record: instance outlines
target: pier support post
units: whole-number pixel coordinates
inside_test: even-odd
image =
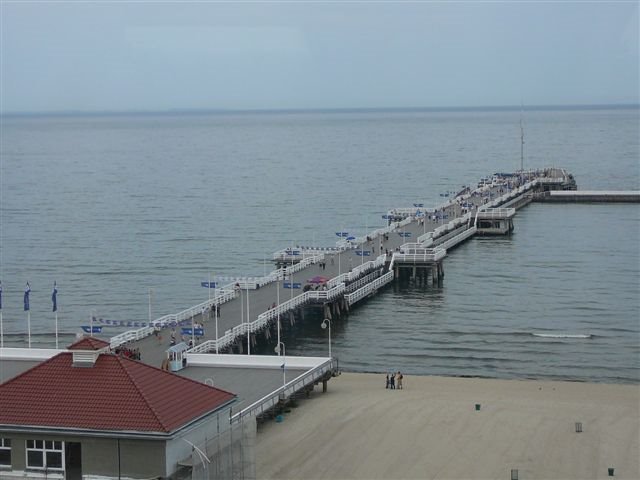
[[[328,383],[326,379],[322,381],[323,387],[322,391],[323,391],[324,394],[327,390],[327,383]]]

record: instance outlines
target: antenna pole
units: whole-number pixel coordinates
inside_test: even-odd
[[[521,137],[521,167],[520,169],[522,173],[524,170],[523,166],[524,150],[524,134],[522,118],[522,106],[521,109],[520,121]]]

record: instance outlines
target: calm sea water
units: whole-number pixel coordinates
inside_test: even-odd
[[[376,112],[20,117],[2,118],[0,177],[0,277],[2,281],[5,342],[21,340],[27,326],[21,299],[26,280],[31,284],[32,340],[51,345],[54,322],[50,299],[52,283],[57,280],[60,329],[72,336],[92,313],[111,320],[147,321],[150,295],[153,319],[206,300],[207,292],[198,285],[209,275],[260,275],[271,270],[267,260],[273,251],[293,243],[333,245],[337,228],[360,234],[384,224],[381,216],[387,209],[422,202],[432,207],[442,202],[439,194],[498,171],[512,171],[520,166],[519,111],[383,111]],[[636,205],[531,205],[517,213],[515,234],[508,238],[475,239],[452,251],[445,261],[446,278],[441,289],[396,285],[355,309],[348,318],[333,323],[333,351],[345,369],[364,371],[402,370],[414,374],[463,375],[511,378],[556,378],[606,382],[640,382],[640,208]],[[581,189],[640,189],[639,114],[637,109],[525,111],[525,167],[562,166],[573,172]],[[319,328],[319,319],[311,315],[286,337],[288,353],[326,354],[327,332]],[[591,338],[564,338],[560,335],[587,335]]]

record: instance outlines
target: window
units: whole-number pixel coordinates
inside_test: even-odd
[[[26,448],[27,464],[27,468],[33,469],[52,470],[58,470],[62,471],[64,463],[63,458],[64,453],[63,442],[59,441],[27,440]]]
[[[0,438],[0,467],[11,467],[11,439],[5,438]]]

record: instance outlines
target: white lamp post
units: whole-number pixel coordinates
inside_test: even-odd
[[[277,338],[278,346],[280,343],[281,336],[280,315],[280,287],[279,276],[278,274],[277,287]]]
[[[283,371],[283,397],[284,395],[284,390],[286,383],[286,352],[285,345],[283,342],[279,342],[277,346],[275,347],[274,351],[280,355],[280,352],[282,352],[283,360],[282,367],[281,367]]]
[[[331,321],[327,318],[325,318],[321,324],[321,328],[326,330],[328,325],[328,329],[329,349],[329,354],[330,358],[332,357],[331,344]]]
[[[220,353],[219,352],[218,341],[219,340],[218,333],[218,322],[217,309],[217,305],[215,287],[214,288],[214,302],[211,306],[214,310],[215,327],[216,345],[216,354]]]

